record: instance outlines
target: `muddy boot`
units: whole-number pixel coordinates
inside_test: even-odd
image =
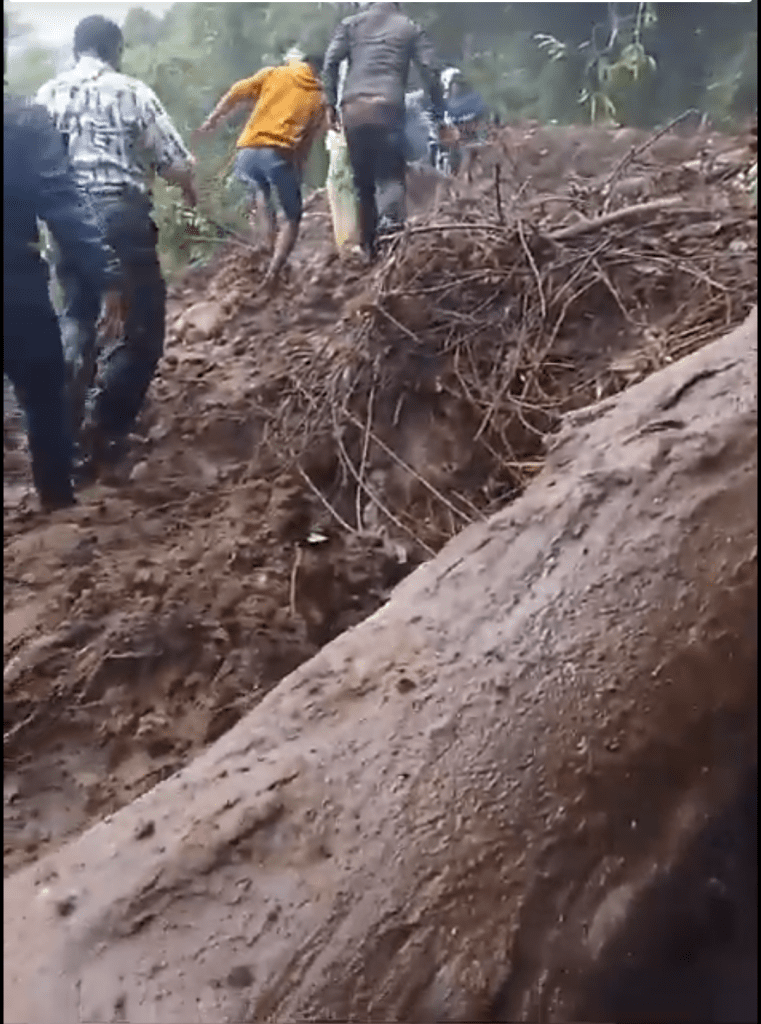
[[[127,454],[127,438],[111,435],[96,427],[92,427],[83,434],[80,452],[75,471],[75,479],[82,485],[92,484],[97,480],[107,480],[118,477],[118,482],[122,482],[119,473],[120,466]]]
[[[400,236],[404,230],[404,226],[390,222],[387,222],[380,225],[374,247],[374,259],[384,256],[389,250],[393,244]]]
[[[342,250],[340,256],[342,263],[348,270],[361,270],[370,267],[374,262],[376,257],[370,253],[367,249],[357,245]]]
[[[78,505],[72,489],[67,492],[58,494],[39,494],[39,500],[41,509],[44,513],[49,514],[74,507]]]
[[[98,434],[93,454],[96,465],[105,471],[115,470],[125,458],[127,453],[127,439],[122,437],[116,437],[103,434]]]

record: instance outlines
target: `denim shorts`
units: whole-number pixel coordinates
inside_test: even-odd
[[[274,210],[273,188],[275,190],[285,216],[289,221],[298,223],[301,219],[303,208],[300,177],[294,165],[279,151],[272,148],[257,147],[240,149],[237,154],[234,171],[235,176],[250,189],[254,198],[257,192],[261,193],[269,209]]]

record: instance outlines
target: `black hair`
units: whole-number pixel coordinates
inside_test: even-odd
[[[116,23],[100,15],[91,15],[80,21],[75,30],[73,48],[75,58],[89,51],[93,51],[103,60],[110,63],[117,55],[123,43],[122,31]]]
[[[303,57],[303,62],[309,65],[318,72],[321,72],[324,64],[324,56],[318,53],[310,52]]]

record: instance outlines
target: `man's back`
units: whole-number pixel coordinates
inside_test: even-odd
[[[390,105],[403,108],[410,67],[414,61],[431,83],[438,70],[433,47],[423,30],[402,13],[391,3],[378,3],[342,22],[326,57],[326,66],[335,59],[349,58],[350,64],[343,92],[344,105],[358,99],[381,99]]]
[[[283,66],[266,68],[255,75],[236,84],[228,95],[239,95],[255,100],[255,107],[237,143],[238,148],[265,146],[288,149],[298,153],[310,139],[314,126],[324,120],[324,105],[321,84],[309,66],[298,60]]]
[[[93,53],[80,57],[75,67],[45,84],[37,93],[37,101],[46,107],[65,140],[74,173],[80,186],[97,193],[117,192],[128,185],[144,192],[149,192],[153,170],[188,165],[190,155],[157,97],[147,85],[116,71]]]

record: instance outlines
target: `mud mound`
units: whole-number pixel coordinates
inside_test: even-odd
[[[373,274],[363,276],[330,258],[300,268],[279,298],[269,304],[253,290],[263,262],[257,254],[231,254],[209,285],[206,301],[189,307],[173,327],[185,360],[192,360],[205,401],[217,409],[240,410],[242,374],[251,382],[244,391],[252,442],[309,477],[344,530],[386,529],[417,555],[432,553],[463,526],[517,493],[539,466],[545,436],[557,427],[561,413],[613,393],[717,336],[745,317],[756,293],[756,222],[740,173],[751,162],[748,148],[710,137],[648,140],[633,133],[570,130],[507,132],[481,151],[472,184],[440,191],[428,215],[413,221]]]
[[[249,716],[178,774],[55,854],[5,882],[4,1019],[38,1024],[125,1020],[137,1024],[183,1024],[187,1021],[527,1021],[753,1021],[757,994],[757,320],[755,316],[733,334],[623,394],[574,415],[553,447],[543,476],[511,507],[467,530],[400,587],[384,608],[284,680]]]
[[[319,193],[311,202],[297,258],[279,294],[267,298],[258,287],[266,256],[250,246],[233,242],[211,265],[188,276],[171,291],[168,352],[123,478],[87,491],[78,509],[45,522],[31,510],[17,428],[5,418],[5,660],[6,870],[19,865],[149,788],[236,722],[280,678],[335,636],[381,606],[396,583],[461,529],[513,499],[542,466],[547,438],[564,412],[613,393],[714,338],[744,317],[756,295],[756,226],[743,181],[748,141],[706,137],[652,140],[638,134],[528,128],[505,131],[480,152],[467,180],[429,190],[408,229],[371,273],[341,262],[331,250],[329,217]]]

